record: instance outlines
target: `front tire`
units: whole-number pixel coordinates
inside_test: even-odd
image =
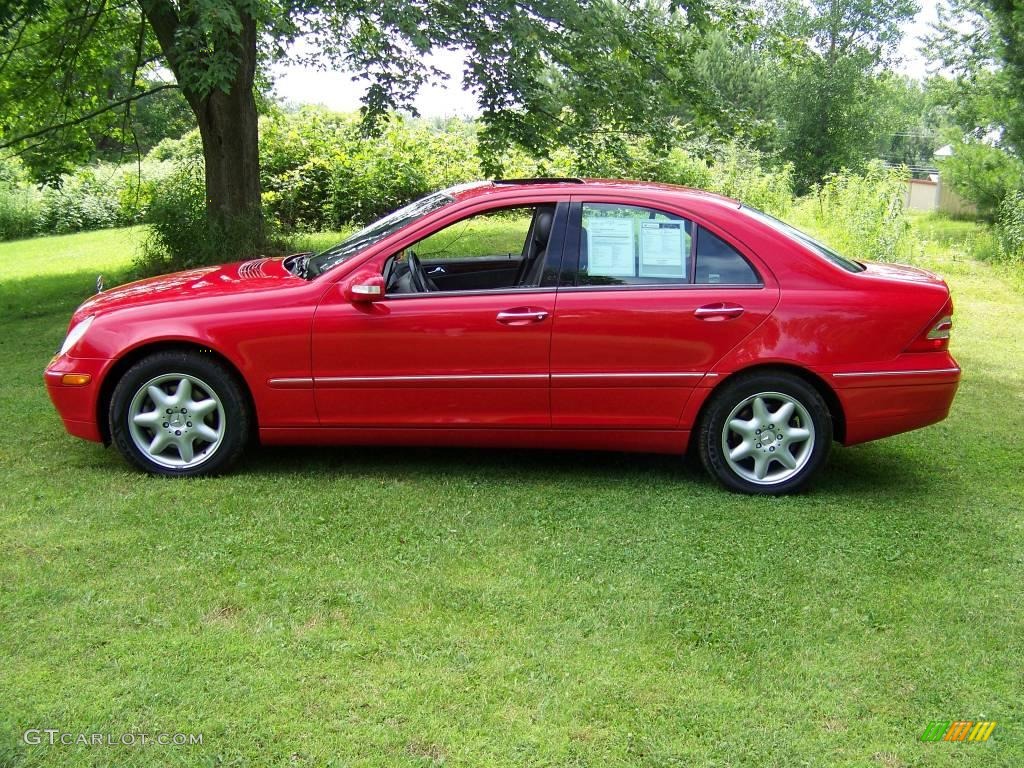
[[[705,469],[728,489],[747,494],[783,494],[803,491],[828,460],[833,434],[831,414],[819,392],[805,380],[791,373],[766,371],[743,375],[727,383],[714,396],[702,420],[698,434],[700,456]]]
[[[110,435],[119,452],[132,464],[154,475],[185,477],[218,474],[228,469],[241,454],[249,438],[251,421],[245,393],[233,372],[215,359],[201,353],[179,351],[158,352],[134,364],[118,382],[112,395],[109,413]]]

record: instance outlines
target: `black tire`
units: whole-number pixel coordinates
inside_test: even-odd
[[[798,376],[784,371],[761,371],[742,375],[726,383],[714,393],[698,428],[698,450],[704,468],[727,489],[740,493],[777,495],[803,491],[826,463],[831,447],[833,432],[832,418],[827,405],[815,387]],[[779,408],[791,400],[794,414],[785,425],[765,424],[754,413],[754,405],[758,399],[769,408],[768,416],[779,413]],[[747,424],[738,426],[744,433],[726,428],[729,420]],[[730,460],[726,452],[727,445],[739,452],[736,460]],[[759,463],[766,468],[761,479],[756,478]],[[793,466],[785,466],[783,450]],[[808,431],[811,437],[801,440],[802,431]],[[771,438],[762,442],[764,434]]]
[[[172,477],[210,476],[225,472],[239,457],[248,443],[253,421],[246,392],[234,372],[207,353],[182,351],[166,351],[152,354],[131,366],[116,384],[111,399],[108,418],[111,438],[119,451],[130,463],[151,474]],[[173,415],[181,424],[169,422],[133,427],[132,410],[137,397],[152,410],[140,416],[145,417],[162,410],[150,396],[143,393],[147,385],[167,376],[161,391],[171,390],[169,397],[175,397],[181,385],[174,386],[174,378],[187,378],[191,389],[207,406],[212,399],[217,407],[197,417],[184,411]],[[175,434],[207,428],[218,438],[210,441],[197,434],[190,445],[195,454],[189,463],[182,453],[190,447],[179,448],[171,442],[161,454],[153,456],[136,443],[155,436],[158,431],[167,433],[167,440],[178,441],[173,432],[178,425],[182,429]],[[167,465],[179,461],[181,466]]]

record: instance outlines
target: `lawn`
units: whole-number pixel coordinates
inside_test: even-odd
[[[228,477],[194,481],[159,480],[131,471],[114,451],[67,437],[46,397],[40,372],[62,338],[71,310],[90,292],[98,270],[114,276],[128,267],[139,231],[125,230],[0,244],[0,295],[4,381],[0,391],[0,766],[536,766],[1006,766],[1024,763],[1024,533],[1021,435],[1024,430],[1024,296],[989,266],[969,258],[976,229],[929,218],[917,218],[919,262],[947,275],[957,304],[954,352],[964,369],[964,382],[949,420],[925,430],[835,453],[813,493],[780,499],[735,496],[671,457],[523,451],[375,449],[265,449],[255,451]],[[48,728],[70,733],[202,733],[202,746],[53,746],[24,744],[23,731]],[[923,743],[918,739],[930,720],[998,720],[988,743]]]

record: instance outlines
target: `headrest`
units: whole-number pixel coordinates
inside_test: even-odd
[[[537,215],[534,227],[534,239],[537,244],[541,245],[545,245],[549,238],[553,222],[553,212],[549,210],[542,210]]]

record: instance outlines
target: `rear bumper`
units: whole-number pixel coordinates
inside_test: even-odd
[[[920,428],[944,420],[948,414],[959,385],[961,369],[947,352],[925,355],[902,355],[895,363],[833,372],[829,378],[842,405],[846,423],[844,445],[852,445]]]
[[[102,375],[110,361],[104,359],[84,358],[72,358],[65,356],[52,359],[44,373],[44,379],[49,396],[59,414],[68,433],[79,438],[102,443],[104,438],[97,422],[97,405]],[[63,376],[70,373],[91,375],[91,380],[86,385],[67,385],[62,382]]]

